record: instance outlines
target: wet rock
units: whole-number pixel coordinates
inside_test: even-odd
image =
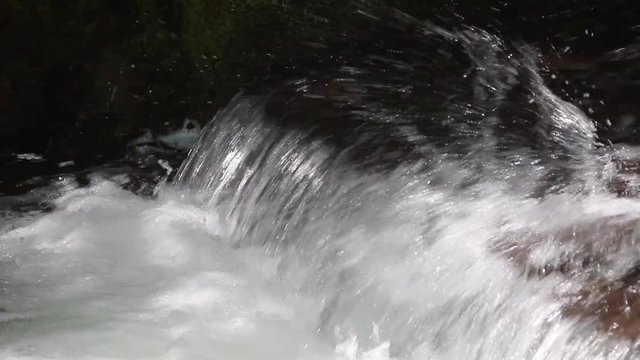
[[[638,219],[606,218],[571,226],[552,233],[518,234],[518,241],[503,240],[497,243],[494,250],[506,258],[524,274],[529,281],[535,281],[551,275],[559,276],[564,281],[577,281],[582,284],[580,289],[573,293],[563,293],[558,299],[563,305],[564,316],[588,322],[595,321],[597,329],[616,337],[633,341],[640,339],[640,265],[633,265],[617,276],[607,269],[619,267],[616,255],[637,247],[637,239]],[[541,248],[547,246],[550,250],[546,259],[535,253]]]
[[[565,315],[585,319],[596,319],[600,330],[615,336],[632,341],[640,340],[640,266],[631,269],[622,277],[616,280],[597,279],[589,283],[577,294],[571,299],[565,307]]]

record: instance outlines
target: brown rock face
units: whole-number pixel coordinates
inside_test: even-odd
[[[607,269],[611,269],[615,263],[615,254],[621,254],[635,246],[635,232],[640,220],[611,217],[592,222],[574,225],[553,233],[534,233],[511,235],[505,240],[497,242],[494,251],[506,257],[513,265],[522,270],[528,281],[536,281],[553,273],[569,280],[577,280],[583,284],[580,290],[575,293],[561,295],[559,299],[564,305],[564,316],[582,319],[586,321],[595,319],[599,330],[621,339],[633,341],[640,339],[640,264],[633,265],[621,276],[611,276]],[[534,254],[544,247],[555,247],[556,254],[548,259]]]
[[[635,267],[620,279],[613,281],[607,281],[603,279],[598,279],[588,284],[580,292],[573,301],[569,302],[565,309],[565,315],[582,318],[597,317],[600,330],[618,337],[634,341],[640,338],[640,295],[639,291],[640,279],[640,267]]]

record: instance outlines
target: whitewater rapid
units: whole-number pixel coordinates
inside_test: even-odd
[[[278,283],[276,273],[277,260],[265,256],[260,249],[232,249],[220,236],[223,231],[215,214],[169,196],[160,200],[146,200],[121,189],[113,182],[98,179],[91,187],[80,189],[70,189],[55,201],[57,211],[31,220],[25,225],[2,234],[2,252],[0,266],[2,277],[0,325],[0,359],[313,359],[330,357],[331,348],[315,336],[313,329],[304,325],[310,300]]]
[[[210,152],[201,145],[228,144],[220,132],[212,144],[203,136],[173,184],[160,186],[157,199],[143,198],[120,188],[124,178],[95,173],[89,186],[81,187],[68,178],[37,194],[51,199],[56,209],[47,213],[5,213],[0,237],[2,286],[0,300],[0,359],[394,359],[545,359],[626,358],[635,351],[633,345],[598,332],[592,323],[562,316],[562,295],[577,291],[582,281],[553,274],[541,279],[528,279],[521,269],[495,251],[495,241],[512,233],[555,231],[568,225],[617,217],[640,218],[640,203],[603,192],[584,197],[567,194],[551,195],[542,201],[513,194],[509,187],[487,181],[461,190],[456,184],[433,185],[412,167],[399,172],[356,176],[320,145],[309,147],[300,134],[275,130],[253,118],[254,142],[238,142],[236,151]],[[610,254],[619,268],[607,271],[620,275],[640,257],[633,247]],[[228,130],[241,137],[243,133],[226,121],[247,119],[222,112],[217,119],[222,133]],[[534,258],[546,263],[560,256],[561,250],[550,241]],[[273,147],[259,159],[249,149],[260,149],[266,137],[281,145],[288,158]],[[254,109],[252,100],[238,99],[230,109],[235,114]],[[203,153],[220,155],[223,166],[211,158],[191,169]],[[215,172],[220,178],[194,173],[195,169]],[[261,163],[252,171],[245,161]]]
[[[612,183],[632,190],[640,183],[634,174],[619,174],[616,161],[639,159],[637,148],[618,149],[598,143],[593,122],[576,107],[553,94],[544,84],[533,48],[505,44],[500,38],[472,27],[452,31],[396,14],[394,27],[368,16],[389,29],[391,40],[417,46],[415,52],[376,47],[371,50],[385,53],[359,55],[282,85],[269,96],[238,95],[208,123],[172,181],[162,181],[144,197],[125,190],[128,174],[95,170],[87,183],[69,175],[48,186],[14,198],[1,197],[2,204],[28,199],[48,206],[3,210],[0,219],[0,359],[325,359],[348,360],[434,359],[629,359],[637,357],[638,344],[625,336],[622,321],[601,316],[596,285],[624,280],[640,263],[637,241],[640,203],[612,192]],[[466,57],[442,74],[437,71],[450,63],[426,57],[435,50],[454,64],[456,56]],[[627,316],[639,305],[626,303],[612,314]],[[166,162],[159,165],[171,175],[172,169]],[[636,285],[625,284],[623,290],[636,291]]]

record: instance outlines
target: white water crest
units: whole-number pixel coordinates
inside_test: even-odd
[[[267,258],[259,249],[232,249],[220,237],[222,229],[216,214],[170,197],[157,201],[145,200],[121,189],[111,181],[97,180],[91,187],[71,190],[56,200],[56,211],[2,234],[1,257],[2,288],[0,322],[0,359],[250,359],[307,359],[328,358],[333,352],[303,324],[309,300],[284,287],[276,278],[277,259]]]
[[[501,359],[629,359],[637,351],[634,343],[601,330],[595,317],[568,316],[564,307],[593,277],[619,279],[640,260],[634,227],[623,240],[608,242],[616,228],[601,227],[564,243],[558,234],[593,224],[629,224],[640,218],[640,202],[611,195],[606,186],[612,178],[612,151],[597,147],[592,122],[573,106],[559,99],[545,87],[526,50],[509,57],[507,63],[494,63],[505,49],[499,39],[479,31],[447,33],[430,31],[462,44],[478,68],[473,101],[503,106],[517,74],[527,74],[527,97],[538,106],[538,121],[533,128],[539,148],[520,146],[499,123],[498,114],[485,114],[483,122],[454,125],[456,140],[444,145],[426,144],[417,127],[396,116],[396,132],[388,134],[414,146],[417,158],[378,151],[365,130],[344,148],[308,129],[291,129],[270,118],[263,97],[238,96],[206,126],[172,184],[160,186],[155,199],[144,199],[119,188],[118,180],[95,174],[89,187],[66,182],[50,190],[56,209],[47,213],[5,213],[0,235],[0,358],[5,359]],[[599,256],[599,266],[568,276],[558,271],[532,278],[527,270],[581,261],[585,251]],[[531,250],[526,264],[519,264],[500,247],[504,244]],[[371,123],[387,122],[389,113],[376,108],[365,115]]]

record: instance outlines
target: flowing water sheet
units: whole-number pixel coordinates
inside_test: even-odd
[[[423,102],[406,108],[403,96],[417,80],[372,73],[383,65],[403,74],[414,73],[416,64],[371,56],[317,76],[327,85],[318,90],[312,76],[283,85],[282,94],[292,90],[294,101],[283,101],[286,116],[273,116],[273,102],[266,96],[238,96],[208,124],[171,184],[160,185],[153,200],[124,191],[115,180],[96,173],[87,187],[68,180],[38,194],[50,197],[56,208],[48,213],[3,213],[0,240],[0,359],[17,359],[619,359],[632,358],[636,347],[628,335],[632,324],[598,315],[599,298],[580,295],[595,284],[623,278],[640,259],[635,242],[635,223],[640,217],[640,202],[611,194],[615,157],[624,155],[597,144],[593,123],[575,107],[557,98],[544,84],[537,70],[534,50],[506,45],[498,38],[475,28],[449,32],[429,23],[420,23],[416,36],[457,48],[472,64],[465,76],[470,86],[464,99],[453,96],[435,112],[427,114]],[[346,140],[313,127],[290,126],[289,121],[324,116],[346,119],[339,135],[350,134]],[[421,113],[437,126],[425,126]],[[415,20],[398,17],[399,24]]]

